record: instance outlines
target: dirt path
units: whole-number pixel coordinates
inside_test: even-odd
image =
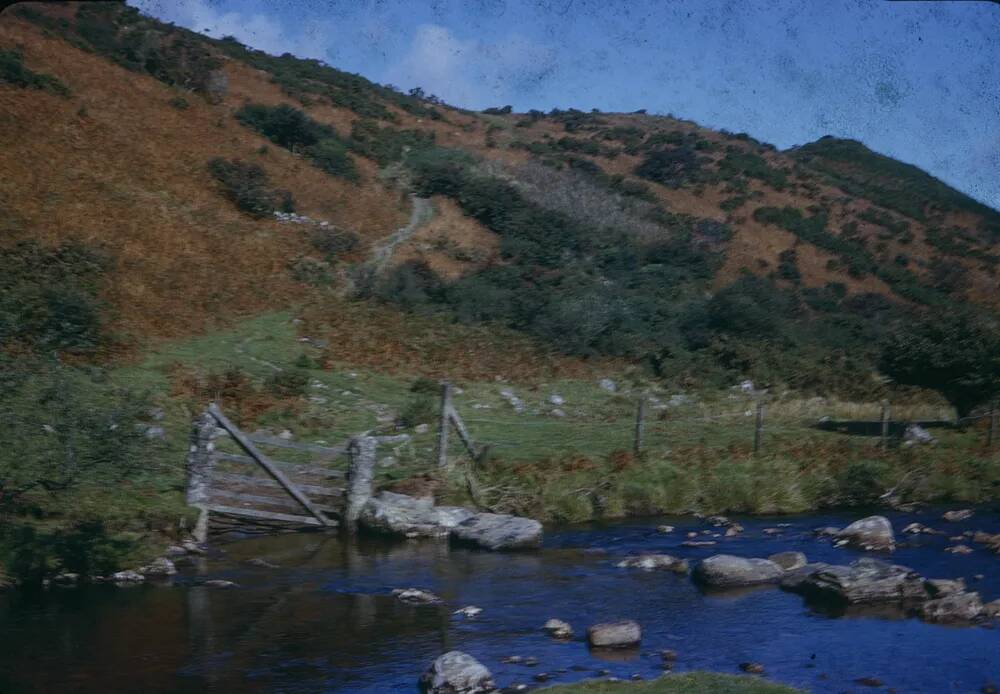
[[[407,240],[422,226],[431,220],[434,215],[433,205],[429,199],[411,195],[412,206],[410,219],[407,225],[396,231],[383,242],[373,248],[371,257],[367,264],[371,269],[375,277],[382,274],[389,262],[396,247]]]

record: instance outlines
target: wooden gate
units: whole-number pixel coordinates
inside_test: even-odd
[[[243,433],[213,403],[196,421],[188,461],[188,503],[202,510],[195,534],[203,542],[207,535],[235,530],[243,532],[276,532],[309,528],[336,528],[344,513],[347,464],[351,440],[340,446],[330,447],[295,442],[272,436]],[[285,457],[297,459],[286,461],[272,459],[261,448],[277,448],[286,450]]]

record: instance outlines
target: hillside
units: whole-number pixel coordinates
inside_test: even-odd
[[[476,113],[450,107],[418,92],[407,96],[315,61],[273,56],[156,22],[125,6],[21,3],[4,11],[0,30],[5,69],[0,84],[0,194],[4,246],[30,239],[49,247],[70,240],[104,250],[109,259],[99,281],[107,349],[115,353],[167,337],[190,336],[263,311],[345,295],[380,298],[408,310],[513,327],[569,354],[646,360],[661,375],[689,374],[711,364],[800,387],[838,387],[838,377],[796,376],[808,363],[853,363],[840,387],[870,368],[870,348],[889,322],[923,308],[975,303],[987,310],[997,308],[1000,215],[917,169],[870,151],[860,143],[829,138],[783,152],[745,135],[712,131],[673,117],[569,111],[511,113],[508,107]],[[395,238],[410,217],[412,192],[431,199],[431,218]],[[365,261],[381,247],[386,259],[378,273]],[[309,219],[271,214],[289,209]]]

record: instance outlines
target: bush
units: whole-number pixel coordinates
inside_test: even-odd
[[[33,349],[48,351],[91,352],[104,342],[104,305],[98,294],[111,259],[100,250],[75,242],[65,242],[55,247],[44,247],[34,241],[23,241],[0,250],[0,345],[12,346],[18,344]]]
[[[267,390],[276,395],[282,397],[297,397],[303,395],[306,391],[309,381],[309,376],[307,372],[296,369],[283,369],[285,370],[275,372],[267,378],[264,385]]]
[[[344,178],[356,183],[360,179],[354,161],[349,154],[345,145],[336,139],[326,138],[307,148],[305,152],[315,166],[328,174]]]
[[[222,186],[222,193],[242,211],[255,218],[271,216],[275,211],[293,212],[295,208],[294,200],[290,192],[271,189],[265,171],[257,165],[244,162],[238,159],[230,160],[215,158],[208,163],[208,169],[213,176]]]
[[[399,420],[402,425],[408,427],[412,427],[421,424],[429,424],[435,421],[439,414],[438,409],[437,402],[434,397],[424,393],[418,393],[411,398],[400,414]]]
[[[70,89],[62,82],[53,76],[42,73],[36,73],[24,67],[22,54],[17,51],[0,50],[0,83],[5,83],[20,87],[49,91],[60,96],[68,97],[71,93]]]
[[[701,169],[702,161],[693,149],[684,146],[671,149],[663,149],[650,152],[636,168],[635,173],[642,177],[672,188],[678,188],[682,185],[695,180]]]

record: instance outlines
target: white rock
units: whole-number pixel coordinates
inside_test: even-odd
[[[556,394],[552,394],[549,398],[549,402],[554,405],[559,406],[563,405],[565,402],[564,398]]]
[[[612,380],[608,378],[602,378],[598,383],[599,387],[608,392],[613,393],[617,391],[617,387],[616,383]]]

